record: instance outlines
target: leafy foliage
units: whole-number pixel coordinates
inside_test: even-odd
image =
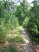
[[[39,8],[38,10],[39,6],[38,1],[34,1],[33,4],[33,6],[30,10],[30,19],[27,25],[27,28],[31,35],[30,35],[32,40],[36,42],[37,43],[39,43]],[[33,14],[33,15],[32,16],[32,14]]]
[[[1,39],[4,40],[6,36],[9,31],[10,30],[17,27],[18,26],[18,22],[17,18],[12,14],[11,16],[9,13],[5,12],[5,8],[3,8],[4,5],[1,1],[0,10],[1,8],[0,12],[1,10],[0,15],[0,41]],[[3,12],[4,10],[4,14]],[[4,16],[1,16],[2,15]]]
[[[39,40],[39,6],[38,1],[34,1],[33,3],[33,7],[30,7],[29,11],[28,12],[29,21],[28,22],[26,27],[26,23],[23,24],[25,25],[23,25],[25,29],[28,28],[27,29],[30,34],[31,39],[36,42],[38,42]]]
[[[39,29],[38,31],[38,22],[39,22],[37,18],[30,18],[30,19],[27,26],[28,30],[32,32],[33,31],[36,33],[38,33]],[[34,34],[34,33],[33,32],[33,34]]]
[[[15,42],[22,43],[23,41],[23,39],[21,35],[20,36],[18,35],[16,36],[15,36],[12,38],[8,38],[7,41],[10,42]]]
[[[17,18],[20,25],[22,25],[23,22],[27,15],[28,9],[28,2],[23,0],[23,1],[19,3],[21,4],[17,6],[16,10],[15,15]]]
[[[26,28],[28,23],[29,19],[27,16],[23,22],[22,26],[25,28]]]
[[[29,5],[27,1],[25,0],[21,0],[23,1],[19,3],[21,4],[19,5],[14,5],[14,2],[13,1],[9,2],[11,1],[0,1],[0,41],[3,40],[4,41],[6,37],[6,36],[9,32],[11,30],[19,26],[20,25],[21,25],[26,29],[28,30],[31,35],[30,35],[33,40],[38,41],[39,39],[39,6],[38,2],[34,0],[33,5],[32,7],[29,7]],[[9,41],[13,40],[12,41],[20,42],[24,40],[22,38],[17,36],[18,37],[15,37]],[[14,7],[16,6],[16,8]],[[19,33],[18,31],[17,33]]]

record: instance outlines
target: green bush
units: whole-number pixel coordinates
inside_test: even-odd
[[[27,22],[28,24],[29,18],[27,16],[23,22],[22,26],[25,28],[27,27]]]
[[[39,21],[37,21],[37,18],[30,18],[30,19],[27,25],[27,29],[31,32],[33,32],[33,34],[36,33],[38,34],[39,32],[38,28],[39,30],[38,26],[39,22],[38,24]]]
[[[18,26],[18,21],[14,14],[11,14],[7,11],[8,10],[6,6],[10,7],[8,5],[9,3],[8,2],[6,3],[6,2],[0,1],[0,40],[5,40],[6,35],[9,33],[9,30],[10,30],[17,27]],[[8,4],[7,4],[8,3]],[[6,9],[7,9],[7,10]],[[13,12],[13,11],[12,11]],[[8,13],[7,12],[8,12]]]
[[[0,41],[5,39],[6,34],[4,32],[4,27],[0,26]]]
[[[27,25],[27,30],[29,31],[31,35],[30,35],[33,41],[34,40],[38,41],[35,39],[39,37],[39,19],[37,18],[33,18],[35,17],[31,18],[30,19]]]
[[[0,41],[1,39],[4,40],[6,36],[9,32],[9,30],[11,30],[19,26],[17,18],[13,15],[10,16],[8,13],[5,13],[2,19],[2,16],[0,19]]]

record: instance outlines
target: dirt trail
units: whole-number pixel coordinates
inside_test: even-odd
[[[26,31],[21,27],[20,27],[22,31],[22,33],[24,37],[25,44],[23,48],[22,52],[35,52],[32,47],[32,42],[31,44],[30,39],[27,31]]]

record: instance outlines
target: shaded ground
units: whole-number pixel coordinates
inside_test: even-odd
[[[27,31],[25,31],[21,26],[20,28],[22,29],[22,33],[24,37],[25,44],[23,48],[22,52],[34,52],[33,48],[31,47],[33,46],[31,42],[30,43],[30,39]]]

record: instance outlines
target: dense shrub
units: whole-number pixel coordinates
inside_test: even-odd
[[[32,40],[36,40],[36,38],[39,38],[39,18],[30,18],[30,19],[27,25],[27,29],[30,33],[32,35],[30,35],[32,38]]]
[[[6,35],[4,31],[5,31],[4,27],[2,26],[0,26],[0,41],[3,40],[4,41]]]
[[[37,22],[39,22],[37,18],[30,18],[30,19],[27,25],[27,29],[32,32],[34,33],[32,34],[37,33],[38,33],[39,30],[37,29],[39,29],[38,26],[39,23]]]
[[[27,22],[28,24],[29,18],[27,16],[23,22],[22,26],[25,28],[27,27]]]
[[[18,26],[19,26],[17,18],[13,15],[9,15],[8,13],[5,13],[3,17],[0,18],[0,40],[3,39],[1,40],[5,39],[6,35],[9,33],[9,29],[10,30],[17,27]]]
[[[12,11],[7,9],[9,9],[9,6],[11,6],[11,5],[9,5],[10,4],[10,2],[4,2],[4,1],[0,1],[0,40],[4,40],[9,31],[10,30],[17,27],[18,26],[18,21],[14,14],[12,13],[12,14],[9,11]],[[12,12],[13,12],[13,11]]]

